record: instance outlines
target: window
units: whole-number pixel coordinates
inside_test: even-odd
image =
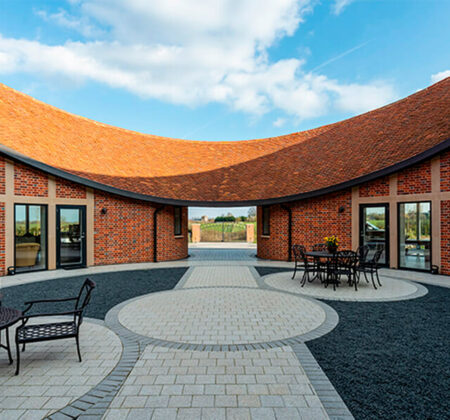
[[[180,207],[174,207],[174,232],[175,236],[183,235],[182,234],[182,208]]]
[[[414,202],[412,203],[399,203],[399,266],[402,268],[408,268],[422,270],[429,270],[431,267],[431,202]]]
[[[14,220],[15,226],[15,266],[17,272],[24,272],[29,271],[42,270],[47,268],[47,206],[41,205],[15,204]]]
[[[266,206],[262,208],[262,235],[267,236],[271,235],[270,234],[270,207]]]

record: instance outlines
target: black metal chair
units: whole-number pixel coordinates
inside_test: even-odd
[[[384,251],[384,247],[380,246],[376,251],[371,259],[357,265],[356,269],[358,281],[362,272],[366,280],[369,284],[369,281],[367,275],[368,274],[372,275],[371,276],[372,283],[375,289],[377,289],[374,278],[374,273],[378,283],[381,288],[382,285],[379,278],[378,272],[379,266],[379,262]]]
[[[18,375],[20,367],[20,354],[19,345],[23,344],[22,351],[25,351],[25,344],[30,343],[71,338],[75,338],[76,342],[78,357],[80,362],[82,361],[79,343],[79,330],[83,320],[83,313],[91,298],[92,291],[96,286],[93,281],[86,279],[77,297],[58,299],[52,299],[38,300],[26,302],[27,308],[23,311],[23,315],[21,319],[22,323],[16,330],[15,340],[16,344],[17,361],[17,365],[15,374]],[[74,310],[70,311],[54,313],[45,313],[26,315],[27,312],[32,308],[34,304],[45,303],[69,302],[74,300],[75,304]],[[29,319],[39,317],[66,316],[73,315],[73,320],[30,325],[26,325]]]
[[[295,278],[296,272],[298,268],[304,268],[304,260],[301,254],[305,254],[306,250],[306,248],[302,245],[293,245],[292,248],[293,253],[294,257],[295,266],[294,267],[294,272],[292,278],[293,279]]]
[[[300,256],[302,261],[302,265],[304,272],[301,282],[301,287],[303,287],[307,281],[310,283],[317,278],[316,271],[315,263],[313,261],[309,260],[305,253],[306,252],[301,252]],[[309,277],[311,273],[312,277]]]
[[[337,252],[337,256],[336,258],[337,262],[336,267],[336,274],[338,279],[338,283],[340,283],[341,276],[347,276],[349,286],[354,285],[356,292],[357,288],[357,281],[356,270],[358,259],[357,253],[353,251],[349,250],[343,250]]]
[[[327,262],[321,261],[321,259],[319,258],[315,258],[314,261],[314,265],[315,275],[320,279],[322,283],[324,282],[327,275]],[[312,250],[314,252],[328,252],[327,247],[325,243],[321,243],[313,245]]]
[[[359,282],[360,278],[360,271],[357,269],[362,266],[366,263],[370,248],[366,245],[362,245],[358,247],[356,251],[358,259],[357,263],[356,274],[357,281]],[[366,277],[366,281],[369,282],[369,281]]]

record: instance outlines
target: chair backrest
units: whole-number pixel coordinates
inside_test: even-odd
[[[382,245],[380,245],[377,249],[375,253],[374,254],[372,261],[373,263],[378,264],[384,251],[384,246]]]
[[[312,250],[315,251],[326,251],[327,249],[327,247],[325,243],[319,243],[321,244],[317,244],[313,245],[313,246]]]
[[[369,247],[366,245],[362,245],[358,247],[356,252],[358,257],[358,260],[361,262],[365,262],[367,258],[369,251]]]
[[[91,281],[90,279],[86,279],[81,288],[77,298],[75,306],[75,310],[77,310],[81,311],[79,315],[79,324],[81,324],[84,310],[89,303],[91,298],[91,295],[93,290],[96,286],[95,282]]]
[[[341,250],[343,251],[338,251],[337,254],[338,265],[348,267],[350,268],[355,266],[358,258],[357,253],[351,250]]]
[[[305,246],[301,245],[293,245],[292,248],[295,260],[298,261],[303,259],[303,255],[305,254],[306,250]]]

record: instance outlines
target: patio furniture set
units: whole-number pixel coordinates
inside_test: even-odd
[[[30,343],[71,338],[75,338],[76,342],[78,358],[82,362],[79,344],[79,332],[83,319],[83,314],[91,298],[92,292],[96,285],[93,281],[86,279],[79,292],[78,296],[61,299],[52,299],[38,300],[25,302],[26,308],[23,312],[16,309],[2,306],[0,301],[0,347],[7,350],[10,365],[13,362],[9,337],[9,328],[18,322],[22,323],[16,328],[15,337],[17,360],[15,375],[18,375],[20,367],[20,345],[22,345],[22,352],[25,351],[25,344]],[[34,305],[53,303],[52,304],[62,303],[63,302],[74,302],[74,309],[70,311],[45,313],[46,312],[28,314]],[[63,316],[70,316],[71,318],[67,320],[34,324],[27,325],[29,320],[40,317],[60,317]],[[6,341],[6,345],[1,344],[1,332],[5,329]]]
[[[380,264],[380,260],[385,248],[381,246],[378,247],[371,258],[368,258],[369,251],[369,247],[365,245],[359,247],[356,251],[348,250],[336,251],[332,252],[327,248],[326,244],[317,244],[313,246],[311,251],[307,251],[305,246],[296,244],[292,247],[295,263],[292,279],[296,276],[297,270],[302,269],[304,272],[301,282],[302,287],[308,282],[310,283],[316,280],[320,281],[326,287],[332,283],[334,291],[338,285],[342,285],[342,277],[346,276],[348,285],[357,291],[361,275],[362,273],[367,283],[369,283],[368,275],[371,276],[373,287],[377,289],[375,277],[379,286],[382,286],[379,278],[378,271]]]

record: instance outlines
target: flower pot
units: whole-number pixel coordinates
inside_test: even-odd
[[[333,245],[328,245],[327,248],[329,253],[333,254],[337,252],[337,246]]]

